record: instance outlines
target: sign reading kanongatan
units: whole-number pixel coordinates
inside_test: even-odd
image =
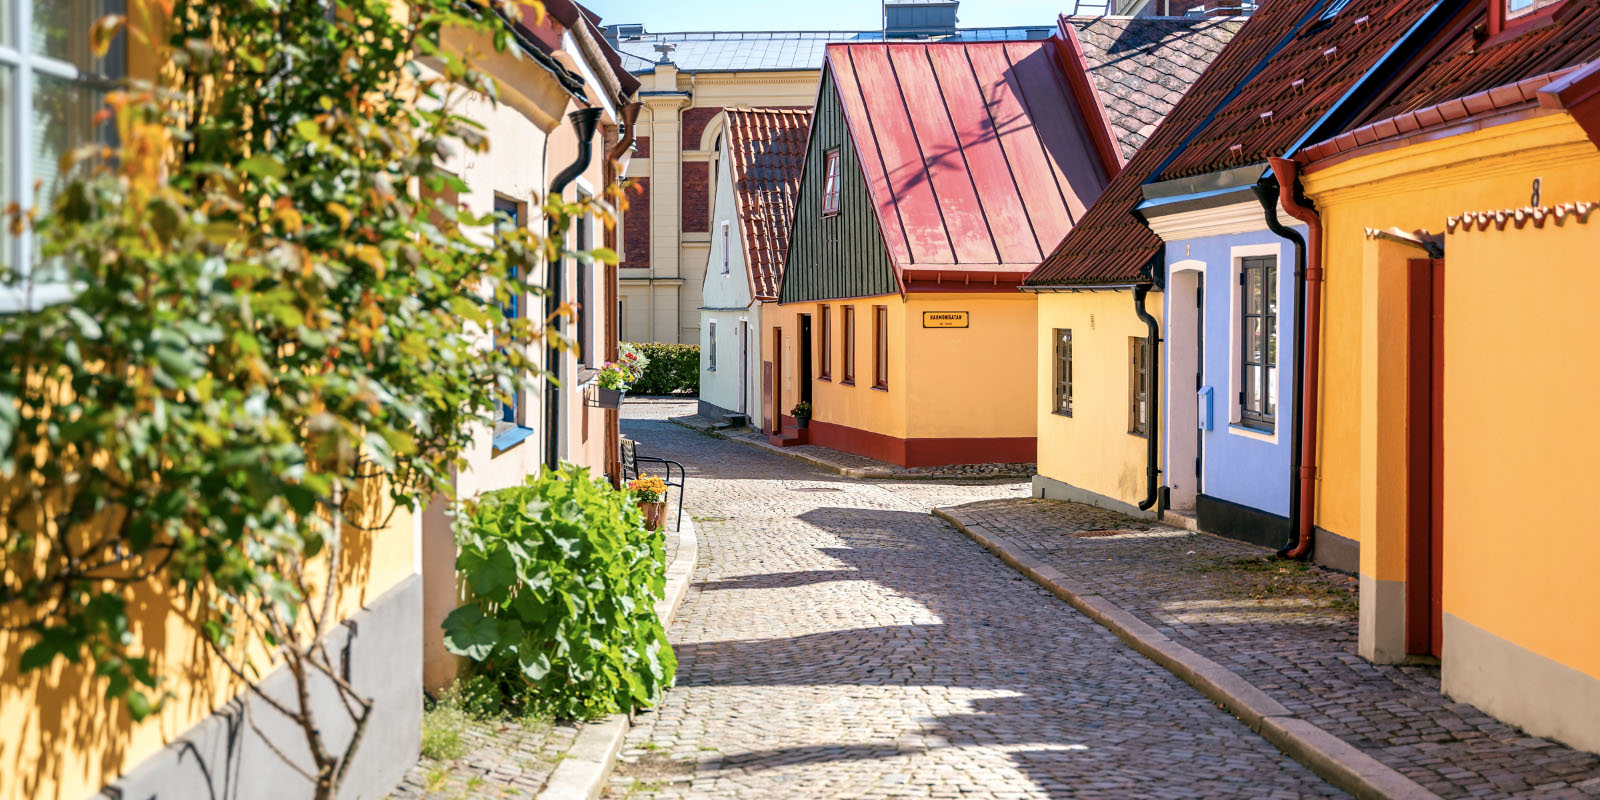
[[[969,313],[964,311],[924,311],[921,324],[925,328],[969,328]]]

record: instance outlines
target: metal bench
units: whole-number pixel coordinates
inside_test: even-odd
[[[634,480],[640,477],[639,463],[660,464],[666,473],[664,481],[667,486],[678,488],[678,508],[677,525],[680,530],[686,481],[686,471],[682,464],[672,460],[638,455],[636,442],[624,437],[621,441],[621,463],[624,481]],[[674,466],[677,470],[678,477],[675,482],[672,478]]]

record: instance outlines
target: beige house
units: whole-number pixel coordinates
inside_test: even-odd
[[[953,41],[1046,39],[1055,32],[1054,19],[1029,27],[956,29],[956,2],[937,5],[890,1],[883,31],[646,32],[641,24],[607,25],[604,35],[642,85],[637,98],[645,105],[638,119],[636,149],[625,176],[635,182],[622,223],[619,315],[622,341],[701,342],[702,289],[713,238],[713,194],[717,183],[725,107],[811,108],[815,102],[825,46],[830,42],[878,41],[884,38]]]

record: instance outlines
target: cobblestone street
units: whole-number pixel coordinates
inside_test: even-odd
[[[691,404],[630,400],[623,428],[645,454],[681,460],[689,467],[688,508],[699,528],[700,552],[695,581],[670,630],[680,663],[677,684],[659,709],[639,715],[606,796],[613,798],[1077,797],[1339,797],[1339,793],[1178,680],[927,512],[930,508],[990,499],[1027,497],[1026,483],[869,482],[840,478],[792,460],[677,427],[664,419],[693,412]]]

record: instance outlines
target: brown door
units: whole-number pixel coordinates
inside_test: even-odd
[[[1444,260],[1417,259],[1409,261],[1408,481],[1407,601],[1406,606],[1407,650],[1412,653],[1439,656],[1442,640],[1443,445],[1443,346]]]
[[[783,348],[783,330],[781,326],[773,327],[772,348],[772,373],[771,414],[772,426],[769,433],[776,434],[781,434],[783,429],[782,414],[783,392],[783,368],[782,364]]]

